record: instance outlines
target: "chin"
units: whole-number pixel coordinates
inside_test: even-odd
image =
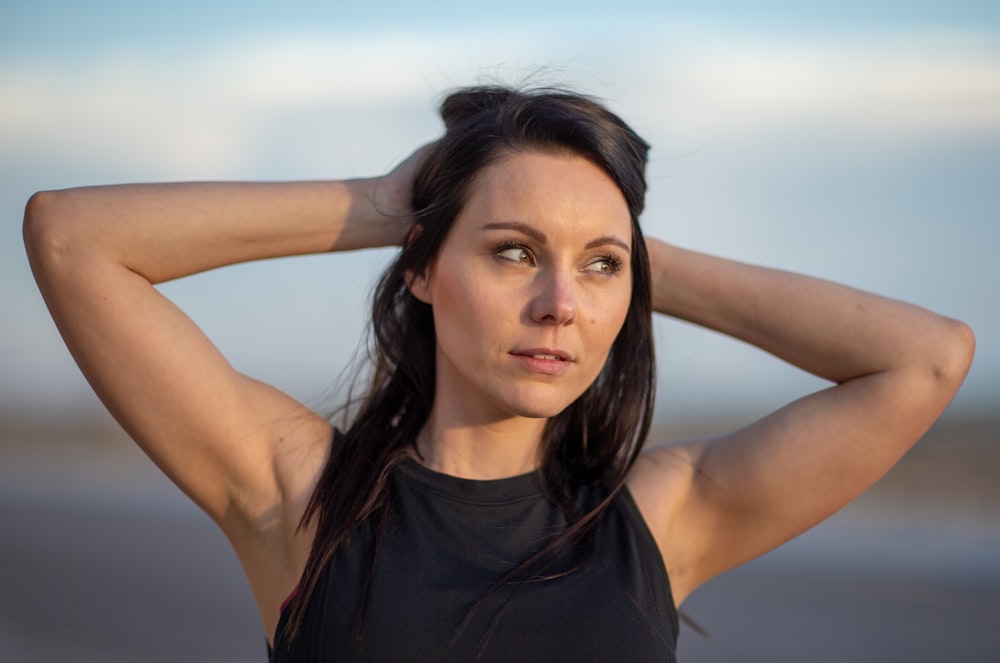
[[[579,395],[551,394],[526,393],[522,394],[508,402],[508,410],[512,415],[528,418],[534,418],[547,419],[559,415],[574,402]]]
[[[548,419],[556,416],[562,412],[565,408],[554,408],[550,409],[540,408],[537,405],[530,408],[518,409],[512,409],[512,414],[519,417],[537,419]]]

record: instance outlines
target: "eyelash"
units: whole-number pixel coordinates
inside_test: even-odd
[[[614,254],[606,254],[598,257],[598,262],[604,262],[608,264],[609,268],[607,271],[600,273],[611,274],[618,273],[622,268],[622,260]]]
[[[531,263],[534,264],[534,256],[528,247],[521,243],[514,241],[508,240],[502,242],[495,247],[493,251],[494,255],[500,257],[500,254],[506,251],[513,250],[520,250],[525,252],[531,259]],[[502,258],[500,259],[511,260],[507,258]],[[518,262],[512,260],[510,262]]]
[[[590,265],[601,262],[608,264],[608,270],[601,270],[596,273],[606,275],[611,275],[619,272],[622,268],[622,261],[618,256],[608,253],[597,257]],[[519,242],[509,240],[500,243],[494,248],[493,253],[497,256],[506,251],[515,249],[523,251],[530,257],[531,265],[535,263],[534,256],[529,248],[523,244]],[[506,260],[511,260],[507,258],[500,258]]]

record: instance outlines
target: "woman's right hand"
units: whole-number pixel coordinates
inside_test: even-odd
[[[373,199],[375,210],[381,214],[400,221],[402,225],[397,244],[403,245],[413,224],[412,196],[415,177],[420,167],[437,142],[432,142],[424,145],[413,152],[389,172],[377,180]]]

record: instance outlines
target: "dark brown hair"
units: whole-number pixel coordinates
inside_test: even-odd
[[[371,385],[349,428],[335,437],[328,461],[302,519],[301,527],[316,522],[316,536],[298,591],[289,606],[286,636],[295,637],[321,571],[354,530],[370,518],[376,526],[376,555],[380,528],[388,509],[387,482],[391,467],[408,453],[431,412],[435,390],[435,333],[431,307],[412,296],[405,283],[406,273],[422,273],[431,265],[482,168],[511,153],[532,151],[582,156],[603,169],[622,191],[632,219],[632,296],[626,319],[596,380],[576,401],[548,421],[543,434],[539,478],[549,499],[566,514],[570,526],[512,574],[524,573],[540,558],[568,541],[583,541],[611,498],[589,513],[577,513],[571,498],[573,486],[598,479],[608,483],[612,496],[621,488],[647,434],[651,420],[655,386],[649,263],[638,219],[644,205],[648,145],[617,116],[589,97],[561,90],[477,87],[455,91],[444,100],[440,111],[447,130],[423,162],[415,178],[412,202],[414,218],[421,227],[381,278],[374,294],[371,324],[373,332]]]

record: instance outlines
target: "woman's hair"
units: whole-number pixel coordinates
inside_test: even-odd
[[[431,265],[484,167],[518,151],[581,156],[602,168],[621,190],[632,218],[632,296],[626,319],[594,384],[561,413],[549,419],[543,433],[539,478],[547,497],[565,513],[570,526],[511,575],[522,573],[565,541],[583,541],[613,495],[621,488],[649,430],[655,385],[649,262],[638,219],[644,205],[647,143],[613,113],[588,97],[562,90],[477,87],[452,92],[440,107],[447,132],[432,148],[415,176],[412,199],[414,218],[419,228],[377,284],[372,307],[373,363],[370,388],[349,428],[335,437],[326,466],[304,514],[301,527],[316,521],[316,537],[298,590],[289,607],[286,635],[294,638],[322,569],[355,529],[370,519],[376,531],[375,554],[388,510],[387,481],[392,466],[408,454],[431,411],[435,390],[435,332],[431,307],[410,294],[405,275],[424,273]],[[610,486],[610,497],[589,513],[578,513],[570,496],[575,484],[603,480]]]

